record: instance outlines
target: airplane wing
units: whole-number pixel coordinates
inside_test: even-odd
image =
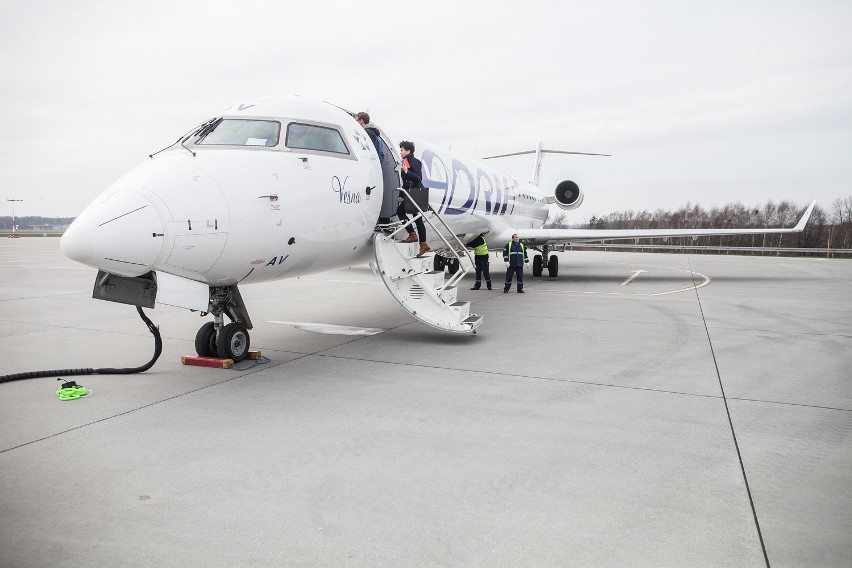
[[[725,229],[586,229],[518,229],[513,231],[519,235],[520,239],[531,244],[540,245],[558,243],[572,243],[595,242],[605,240],[634,239],[722,235],[736,235],[782,233],[795,233],[800,232],[804,229],[815,206],[815,200],[813,200],[794,228]],[[510,233],[507,238],[512,238]]]

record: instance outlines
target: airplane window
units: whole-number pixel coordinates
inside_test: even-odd
[[[280,124],[276,121],[237,119],[223,119],[219,124],[196,143],[202,145],[226,145],[274,147],[278,144],[280,129]]]
[[[348,149],[339,133],[336,129],[312,125],[297,123],[290,123],[287,128],[286,145],[289,148],[313,150],[325,151],[343,154],[349,154]]]

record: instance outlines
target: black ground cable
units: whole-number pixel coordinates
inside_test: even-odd
[[[24,379],[63,376],[74,376],[98,374],[130,374],[144,372],[151,368],[160,356],[162,351],[162,340],[157,326],[146,316],[141,307],[137,306],[137,312],[146,324],[149,330],[154,335],[155,345],[154,355],[151,360],[144,365],[133,368],[102,368],[94,369],[90,368],[80,369],[71,369],[27,372],[8,375],[0,376],[0,383],[8,382]]]

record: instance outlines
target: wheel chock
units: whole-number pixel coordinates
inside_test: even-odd
[[[245,359],[248,360],[260,360],[262,356],[260,351],[256,350],[250,349]]]
[[[233,359],[225,359],[209,357],[195,356],[182,356],[181,360],[184,365],[229,369],[233,367],[234,363]]]

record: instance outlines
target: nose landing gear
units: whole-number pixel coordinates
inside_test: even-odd
[[[236,285],[227,287],[211,287],[211,295],[210,312],[214,317],[214,321],[205,323],[198,331],[195,340],[195,347],[198,356],[231,359],[235,362],[242,361],[248,355],[250,344],[250,337],[248,331],[252,325]],[[224,315],[228,316],[233,322],[224,325]]]

